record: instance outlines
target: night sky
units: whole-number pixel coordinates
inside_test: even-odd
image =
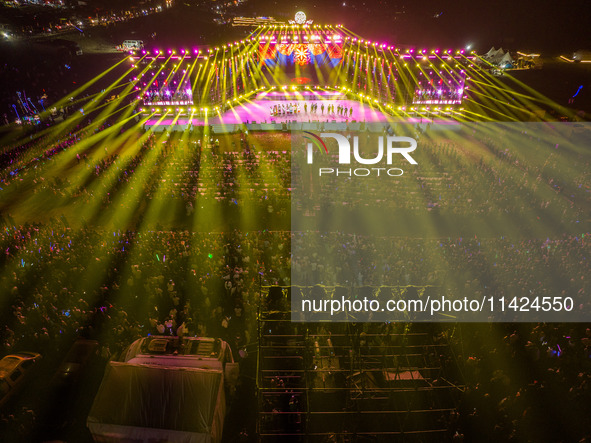
[[[565,0],[561,1],[539,0],[497,0],[493,1],[469,0],[425,0],[421,1],[401,0],[295,0],[287,2],[283,0],[247,0],[237,8],[229,8],[225,18],[230,18],[234,15],[257,16],[272,16],[279,20],[286,21],[293,18],[296,11],[303,10],[315,23],[326,24],[341,23],[349,29],[369,39],[404,45],[432,47],[448,47],[459,48],[471,44],[478,52],[485,52],[492,46],[518,50],[542,52],[546,55],[570,54],[579,49],[591,49],[591,2],[587,0]],[[212,20],[218,16],[209,10],[224,2],[199,0],[176,0],[174,9],[155,19],[152,27],[163,36],[194,40],[199,34],[210,43],[217,38],[218,30]],[[86,0],[87,8],[62,11],[60,16],[73,15],[86,16],[93,15],[98,11],[119,11],[136,5],[142,8],[162,3],[157,1],[142,3],[136,0]],[[57,13],[49,7],[35,12],[36,18],[30,15],[30,9],[18,10],[0,7],[1,22],[23,25],[43,15]],[[141,21],[126,26],[137,29],[145,22]],[[226,37],[236,31],[225,29],[223,33]]]
[[[419,2],[375,0],[356,1],[352,0],[300,1],[287,2],[270,0],[250,0],[243,9],[261,15],[271,15],[284,19],[301,9],[311,18],[323,23],[342,23],[350,29],[369,38],[393,41],[400,44],[462,47],[471,42],[479,50],[486,50],[493,45],[497,47],[501,45],[515,49],[555,52],[568,52],[591,47],[591,33],[588,26],[591,21],[591,3],[587,0],[569,0],[561,1],[537,0],[514,1],[508,0],[487,1],[455,0],[451,1],[425,0]]]

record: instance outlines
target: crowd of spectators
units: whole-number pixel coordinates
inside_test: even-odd
[[[151,105],[192,105],[193,101],[192,94],[189,89],[186,91],[180,91],[180,90],[173,92],[167,89],[158,91],[154,90],[149,91],[144,94],[143,103],[148,106]]]
[[[146,134],[132,142],[135,147],[107,146],[101,142],[87,143],[103,133],[109,125],[105,124],[93,129],[85,128],[58,139],[47,146],[49,136],[40,137],[24,145],[7,148],[0,158],[5,167],[0,176],[4,197],[8,200],[27,188],[50,208],[59,200],[65,206],[78,210],[76,218],[87,217],[89,207],[112,210],[114,202],[118,203],[118,210],[113,212],[115,216],[150,200],[160,203],[167,210],[174,208],[171,214],[186,226],[191,226],[190,222],[197,206],[210,210],[212,205],[228,213],[238,213],[250,211],[266,214],[262,217],[272,225],[288,218],[290,201],[289,138],[284,134],[271,134],[253,138],[244,133],[214,138],[181,133],[154,135]],[[65,177],[47,173],[61,165],[70,171]],[[260,149],[267,143],[275,143],[276,150]]]
[[[558,296],[562,299],[571,298],[574,303],[572,315],[589,312],[591,306],[586,297],[591,289],[586,278],[590,271],[586,258],[591,252],[588,233],[577,235],[565,235],[556,239],[515,239],[506,237],[492,238],[440,238],[436,239],[393,237],[372,237],[334,232],[330,233],[319,233],[303,232],[294,234],[292,241],[293,254],[292,275],[298,281],[293,283],[309,286],[316,285],[355,287],[370,286],[374,287],[387,286],[399,287],[395,297],[400,299],[407,286],[425,287],[436,287],[438,296],[445,295],[451,299],[460,298],[504,297],[508,304],[515,297],[526,295],[531,299]],[[532,309],[527,314],[530,320],[537,318],[536,310]],[[524,313],[514,312],[514,316],[504,318],[512,320]]]
[[[416,90],[412,101],[413,104],[461,104],[463,97],[463,88],[455,89],[430,87],[432,88],[424,89],[421,88]]]
[[[25,58],[31,63],[14,63],[8,60],[0,70],[0,80],[5,86],[0,93],[0,124],[7,125],[27,117],[32,117],[51,107],[48,105],[56,101],[68,92],[63,88],[64,82],[75,83],[80,80],[80,75],[76,70],[72,70],[69,58],[61,54],[54,54],[53,61],[45,58],[30,59],[30,57]]]
[[[289,284],[289,270],[284,266],[289,260],[289,232],[233,232],[222,234],[199,233],[186,231],[108,232],[89,228],[78,230],[52,224],[4,227],[2,234],[2,267],[5,271],[1,278],[2,292],[7,295],[3,307],[2,353],[6,354],[17,347],[42,351],[45,346],[73,334],[100,335],[104,353],[110,357],[115,356],[136,338],[166,331],[174,334],[182,323],[190,335],[221,337],[229,341],[236,352],[247,343],[256,327],[255,322],[260,284]]]
[[[329,201],[344,202],[352,208],[377,204],[380,212],[388,210],[418,214],[428,212],[469,217],[535,213],[539,216],[552,213],[564,224],[577,224],[583,220],[589,208],[589,189],[591,185],[585,165],[589,166],[589,158],[585,153],[544,140],[543,135],[535,137],[524,126],[521,132],[507,134],[508,127],[498,126],[499,133],[505,133],[504,138],[489,136],[490,128],[465,126],[457,133],[441,131],[432,133],[429,125],[402,126],[390,132],[395,135],[405,135],[419,140],[420,146],[414,154],[419,160],[419,165],[410,165],[401,158],[394,156],[392,167],[400,167],[404,173],[402,177],[385,177],[374,174],[346,182],[335,174],[315,180],[316,192],[312,195],[305,192],[298,172],[307,161],[306,140],[294,141],[296,148],[292,157],[296,174],[293,197],[306,212],[321,203],[330,205]],[[377,134],[344,132],[349,141],[355,136],[359,137],[359,150],[370,158],[376,157],[371,151],[377,143]],[[326,138],[329,155],[314,157],[314,164],[320,167],[334,168],[337,161],[338,150],[334,139]],[[391,135],[384,130],[383,135]],[[527,145],[527,152],[522,148]]]
[[[567,151],[560,156],[535,143],[527,153],[536,157],[527,163],[518,150],[505,149],[502,138],[480,137],[474,151],[466,152],[451,137],[441,140],[420,128],[422,164],[406,181],[399,177],[386,195],[365,188],[356,198],[365,203],[369,196],[423,217],[436,210],[463,217],[476,213],[528,213],[527,206],[543,214],[548,207],[562,218],[549,236],[522,235],[487,238],[479,236],[417,237],[404,234],[373,239],[340,232],[290,233],[289,220],[292,191],[290,160],[301,152],[291,149],[290,135],[277,132],[209,136],[198,132],[158,133],[125,132],[111,138],[109,125],[79,129],[57,139],[48,135],[6,148],[0,157],[3,212],[0,256],[3,328],[0,333],[2,355],[18,349],[38,351],[66,336],[82,334],[100,339],[102,356],[113,359],[136,338],[150,334],[176,334],[181,326],[190,335],[213,336],[228,340],[235,354],[256,339],[256,315],[261,303],[261,286],[291,284],[291,245],[318,248],[303,258],[294,257],[294,270],[331,286],[345,280],[358,285],[432,285],[449,292],[476,295],[572,296],[577,309],[587,308],[589,234],[567,232],[588,207],[589,177],[579,165],[589,163],[583,152]],[[502,341],[488,343],[476,333],[465,342],[452,335],[463,374],[454,376],[467,387],[455,422],[458,435],[469,436],[489,425],[491,435],[516,439],[546,415],[523,398],[544,398],[557,388],[584,413],[588,396],[588,367],[591,332],[582,325],[531,324],[513,328]],[[328,180],[316,191],[336,201],[352,198]],[[49,210],[23,223],[17,211],[33,203]],[[295,208],[314,215],[317,203],[296,199]],[[519,358],[532,370],[522,379],[510,359]],[[582,429],[574,429],[573,434],[581,438]]]
[[[451,342],[455,347],[462,372],[460,376],[464,381],[466,387],[457,413],[452,420],[450,431],[460,441],[562,441],[589,441],[591,430],[588,419],[591,375],[591,330],[587,324],[574,323],[526,323],[518,325],[507,323],[480,325],[469,324],[461,326],[462,332],[453,336]]]

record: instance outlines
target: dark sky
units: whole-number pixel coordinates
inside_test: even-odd
[[[471,43],[476,51],[486,51],[492,46],[518,50],[541,52],[547,55],[570,54],[578,49],[591,49],[591,0],[421,0],[246,0],[245,4],[230,12],[242,15],[272,16],[286,21],[294,16],[296,11],[302,10],[317,23],[341,23],[354,32],[366,38],[390,43],[433,48],[459,48]],[[195,34],[200,34],[202,40],[217,43],[218,31],[213,23],[214,16],[206,10],[226,0],[175,0],[176,6],[170,13],[159,15],[154,24],[148,19],[149,33],[160,30],[159,35],[184,41],[188,38],[195,40]],[[110,4],[117,10],[132,4],[138,4],[140,0],[87,0],[91,10],[98,5]],[[130,28],[139,28],[144,21],[126,25]],[[233,34],[232,30],[225,29],[222,33]],[[230,36],[225,34],[224,41]]]
[[[435,46],[440,45],[458,47],[473,42],[480,50],[501,45],[517,49],[559,52],[591,47],[591,0],[514,0],[493,0],[489,1],[471,0],[438,0],[408,1],[364,0],[329,0],[325,1],[299,0],[288,2],[281,0],[249,0],[246,8],[259,15],[290,16],[300,9],[318,22],[329,23],[341,22],[350,29],[369,38],[393,41],[403,44]]]

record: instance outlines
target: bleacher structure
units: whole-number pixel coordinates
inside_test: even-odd
[[[291,323],[290,318],[290,287],[264,287],[258,319],[259,346],[257,379],[258,405],[257,433],[261,442],[311,441],[316,442],[356,442],[369,441],[392,442],[437,442],[451,440],[453,431],[450,426],[453,421],[457,405],[463,386],[448,381],[443,367],[453,354],[449,344],[437,324],[415,323]]]

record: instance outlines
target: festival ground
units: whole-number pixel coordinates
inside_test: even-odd
[[[105,371],[137,338],[155,335],[209,337],[227,342],[240,369],[237,392],[224,391],[228,413],[216,442],[417,442],[586,441],[591,433],[591,327],[572,321],[590,313],[591,190],[588,113],[587,66],[553,61],[550,70],[508,71],[502,76],[463,46],[447,50],[439,38],[434,45],[414,48],[360,36],[339,25],[262,27],[247,35],[226,35],[204,18],[186,14],[202,6],[184,3],[161,15],[142,18],[143,34],[124,24],[97,29],[86,41],[90,50],[110,52],[68,57],[42,43],[13,43],[5,84],[15,85],[0,100],[13,118],[3,130],[0,158],[0,356],[26,350],[43,354],[36,374],[6,406],[0,406],[0,431],[3,441],[93,441],[86,421]],[[538,300],[537,309],[484,314],[480,324],[462,323],[461,314],[445,313],[422,324],[407,308],[394,320],[364,323],[353,314],[341,322],[302,323],[289,298],[306,292],[330,302],[354,291],[396,299]],[[79,337],[96,340],[98,356],[72,384],[55,383],[58,367]],[[416,165],[396,151],[382,166],[403,172],[394,176],[371,174],[377,139],[389,135],[411,137],[418,145],[410,154]],[[144,39],[143,50],[115,56],[104,42]],[[546,319],[542,300],[557,300],[565,306],[564,323]],[[352,163],[340,160],[341,146],[321,133],[334,131],[350,142]],[[162,416],[157,399],[142,417]],[[123,392],[133,405],[144,407],[131,390]],[[355,156],[355,140],[372,151]],[[303,165],[333,170],[326,177]],[[532,87],[529,80],[537,80],[547,89]]]

